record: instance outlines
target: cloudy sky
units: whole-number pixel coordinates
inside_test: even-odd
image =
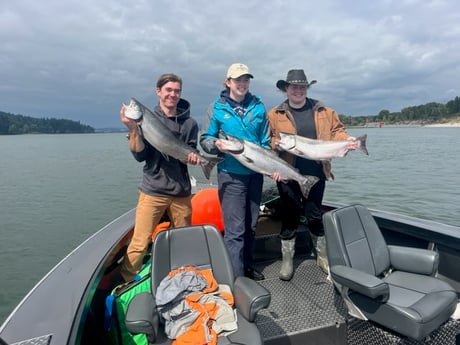
[[[382,110],[398,111],[405,107],[433,102],[445,103],[460,94],[460,2],[456,0],[323,0],[319,1],[277,0],[212,1],[206,0],[66,0],[19,0],[13,1],[1,0],[0,8],[0,111],[36,117],[51,117],[73,119],[97,128],[122,126],[118,116],[120,105],[132,96],[152,107],[156,102],[154,86],[159,74],[172,71],[184,77],[183,97],[192,103],[192,114],[201,122],[207,107],[220,91],[227,67],[235,61],[248,64],[255,78],[251,83],[251,92],[262,96],[267,109],[283,100],[283,94],[276,90],[276,80],[285,79],[288,69],[303,68],[309,79],[319,80],[309,91],[309,96],[321,100],[344,115],[373,115]]]

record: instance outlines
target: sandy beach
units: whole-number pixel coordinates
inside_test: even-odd
[[[433,124],[425,125],[422,127],[441,127],[445,128],[454,127],[460,127],[460,122],[454,122],[450,123],[445,123]]]
[[[460,122],[437,123],[433,124],[422,124],[418,121],[413,121],[415,122],[405,123],[383,124],[381,127],[378,122],[373,122],[366,124],[368,125],[356,126],[347,126],[347,128],[380,128],[378,127],[384,128],[388,128],[409,127],[407,128],[414,127],[439,128],[459,128],[460,126]]]

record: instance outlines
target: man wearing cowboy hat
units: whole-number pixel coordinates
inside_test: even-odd
[[[278,80],[276,87],[287,94],[287,99],[283,102],[269,111],[268,116],[271,132],[271,147],[277,149],[276,145],[280,138],[280,132],[295,134],[313,139],[330,140],[340,140],[353,139],[346,131],[336,112],[321,102],[307,97],[307,91],[311,85],[316,84],[316,79],[309,83],[303,69],[293,69],[288,71],[286,80]],[[294,181],[283,182],[277,181],[281,202],[281,228],[280,232],[282,255],[283,259],[279,277],[283,280],[290,280],[293,275],[293,264],[296,230],[300,223],[301,217],[305,215],[309,229],[313,239],[324,240],[324,233],[322,221],[321,206],[325,188],[325,181],[333,178],[330,161],[315,161],[301,158],[284,151],[279,151],[279,156],[298,169],[301,174],[317,176],[320,180],[313,186],[307,198],[303,197],[298,183]],[[321,266],[326,266],[324,259]]]

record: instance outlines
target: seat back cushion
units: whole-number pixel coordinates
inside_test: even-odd
[[[234,277],[230,260],[221,234],[213,225],[198,225],[178,228],[173,228],[160,232],[155,238],[152,248],[152,290],[155,295],[156,289],[160,283],[169,272],[183,266],[194,266],[200,269],[212,268],[214,277],[219,284],[225,284],[233,288],[233,283]]]
[[[387,270],[390,264],[389,253],[386,243],[372,215],[368,209],[361,205],[351,205],[325,213],[323,217],[325,230],[328,257],[330,265],[346,265],[373,275],[378,276]]]

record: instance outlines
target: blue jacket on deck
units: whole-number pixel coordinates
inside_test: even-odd
[[[266,148],[270,149],[270,139],[268,122],[264,105],[261,101],[260,97],[252,95],[252,98],[249,103],[243,116],[238,115],[223,95],[227,91],[223,91],[219,97],[212,103],[208,110],[207,127],[200,137],[200,144],[203,150],[210,154],[217,154],[225,159],[218,164],[218,170],[243,175],[254,174],[255,172],[244,166],[229,154],[222,153],[216,148],[215,143],[218,137],[226,134],[255,143]]]

